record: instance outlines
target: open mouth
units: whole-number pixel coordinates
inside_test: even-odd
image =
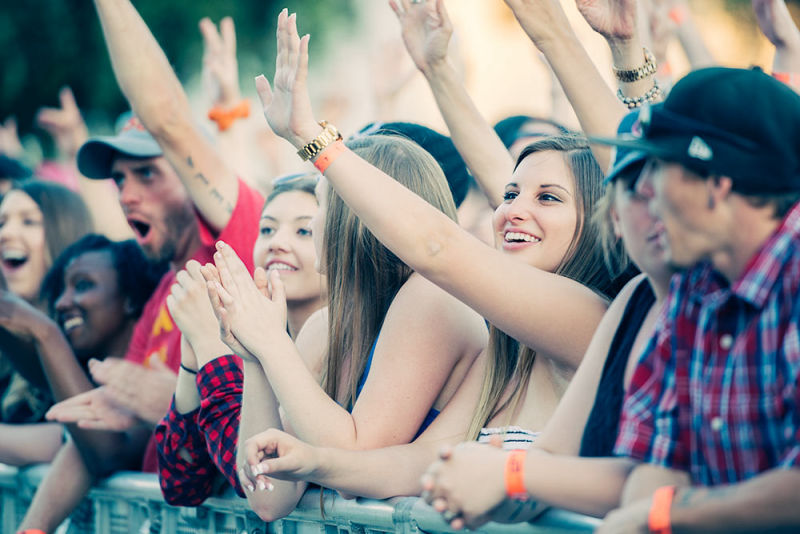
[[[2,263],[5,268],[10,270],[19,268],[25,264],[28,260],[28,256],[24,253],[20,251],[12,250],[7,250],[2,252],[2,254],[0,257],[2,259]]]
[[[145,222],[133,219],[128,219],[128,224],[133,230],[136,235],[140,240],[145,240],[150,231],[151,226]]]
[[[504,241],[507,243],[536,243],[541,241],[541,239],[529,234],[521,232],[506,232],[504,235]]]

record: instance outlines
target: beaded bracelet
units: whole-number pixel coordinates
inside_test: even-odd
[[[637,97],[628,97],[624,95],[620,89],[618,89],[617,96],[622,103],[628,107],[628,109],[633,109],[641,107],[645,103],[654,102],[662,96],[662,92],[661,88],[656,80],[654,80],[654,86],[642,95]]]
[[[621,70],[614,67],[613,70],[616,78],[620,81],[626,83],[632,83],[646,78],[656,73],[657,71],[657,63],[654,55],[648,49],[643,47],[645,63],[641,66],[635,69],[625,70]]]

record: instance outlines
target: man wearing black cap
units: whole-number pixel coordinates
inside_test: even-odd
[[[59,404],[74,410],[63,422],[81,421],[97,428],[109,427],[102,414],[122,408],[135,415],[134,421],[152,426],[167,412],[175,384],[174,373],[166,388],[162,382],[134,383],[145,375],[150,362],[159,361],[176,373],[181,362],[180,335],[164,303],[177,273],[190,258],[205,264],[212,259],[216,237],[232,245],[252,270],[252,248],[256,238],[263,198],[237,178],[226,165],[207,136],[195,124],[185,93],[155,39],[129,0],[95,0],[118,84],[136,113],[121,120],[116,136],[91,139],[78,152],[78,169],[89,178],[101,179],[114,178],[119,188],[119,201],[138,243],[149,258],[170,263],[171,267],[149,300],[137,324],[124,363],[118,360],[108,363],[138,372],[113,372],[114,387],[96,389]],[[124,467],[156,472],[157,460],[152,439],[142,462],[142,442],[129,433],[88,434],[73,425],[69,427],[72,439],[65,445],[35,497],[21,528],[54,529],[87,492],[92,475],[105,475]]]
[[[758,70],[712,68],[694,72],[676,84],[664,103],[641,111],[639,136],[596,140],[635,151],[625,159],[630,165],[646,163],[636,186],[666,227],[669,261],[682,272],[673,279],[665,310],[650,347],[634,371],[623,409],[615,453],[642,462],[628,478],[621,508],[608,515],[601,532],[796,531],[800,526],[800,378],[800,116],[800,95]]]

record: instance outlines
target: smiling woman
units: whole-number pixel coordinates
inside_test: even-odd
[[[90,384],[85,365],[90,357],[124,356],[135,324],[147,299],[157,284],[164,269],[148,262],[134,241],[113,242],[98,234],[89,234],[70,246],[57,258],[42,284],[42,298],[46,303],[53,319],[22,299],[8,294],[4,295],[0,325],[16,336],[33,340],[54,397],[58,399],[65,397],[64,382]],[[3,427],[3,441],[0,445],[0,462],[18,465],[51,460],[61,443],[61,426],[48,423],[34,425],[16,426],[10,425]],[[36,441],[37,447],[30,448],[31,441]]]

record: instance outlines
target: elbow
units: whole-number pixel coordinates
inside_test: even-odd
[[[252,509],[261,520],[268,523],[282,519],[291,513],[294,509],[294,504],[291,506],[285,505],[280,505],[272,501],[260,501],[256,502],[251,499],[250,504]]]
[[[451,225],[434,224],[427,226],[432,229],[423,238],[422,245],[419,249],[419,258],[412,263],[407,264],[424,277],[436,283],[442,280],[446,280],[451,277],[453,265],[455,265],[452,251],[456,248],[455,243],[457,239],[463,237],[461,228],[454,221]]]
[[[191,113],[185,95],[165,95],[153,98],[147,102],[132,106],[134,113],[140,120],[150,134],[159,141],[170,143],[185,136],[185,132],[193,127]]]

